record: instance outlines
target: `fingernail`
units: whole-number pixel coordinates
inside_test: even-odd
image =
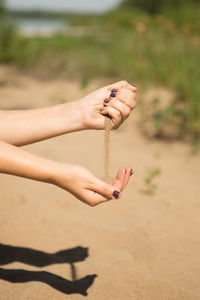
[[[134,86],[132,86],[132,87],[136,92],[138,88]]]
[[[130,176],[132,176],[134,172],[133,169],[131,169],[130,174]]]
[[[116,97],[116,93],[112,92],[111,91],[110,97]]]
[[[116,199],[119,198],[120,192],[116,190],[113,192],[113,195]]]
[[[106,99],[105,98],[104,103],[109,103],[110,101],[110,99]]]
[[[110,91],[113,93],[117,93],[118,91],[118,89],[116,88],[114,88]]]

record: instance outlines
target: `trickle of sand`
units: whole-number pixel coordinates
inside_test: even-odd
[[[111,179],[110,174],[110,124],[111,120],[107,117],[105,117],[104,136],[104,181],[110,183]]]

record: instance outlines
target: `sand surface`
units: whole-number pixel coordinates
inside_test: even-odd
[[[66,192],[53,186],[6,175],[0,174],[0,300],[26,300],[67,299],[78,300],[84,297],[81,293],[88,292],[87,300],[130,300],[193,300],[200,299],[200,183],[199,179],[200,169],[200,155],[191,155],[190,146],[178,142],[168,143],[146,140],[141,134],[137,124],[138,115],[136,111],[121,128],[111,134],[111,172],[113,176],[119,167],[130,165],[134,168],[135,172],[121,199],[92,208],[85,205]],[[61,80],[44,81],[18,74],[12,69],[0,67],[0,105],[1,109],[40,107],[57,103],[63,99],[74,100],[103,83],[92,83],[83,91],[78,83]],[[79,164],[88,168],[98,176],[103,178],[103,147],[104,137],[103,132],[88,131],[70,134],[23,148],[34,153],[51,159]],[[161,172],[153,181],[156,186],[155,195],[148,195],[142,192],[146,188],[144,178],[150,168],[159,168]],[[7,280],[20,281],[13,284]]]

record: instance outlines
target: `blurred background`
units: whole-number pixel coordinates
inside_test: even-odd
[[[51,253],[79,246],[88,247],[90,255],[85,262],[76,264],[77,280],[89,274],[98,274],[97,278],[89,291],[88,299],[95,300],[113,299],[122,300],[200,300],[199,278],[200,274],[200,195],[199,177],[200,171],[200,38],[200,0],[57,0],[0,0],[0,109],[25,109],[42,107],[79,99],[91,91],[118,80],[126,80],[138,87],[136,109],[118,130],[112,131],[110,144],[111,176],[115,175],[118,168],[131,165],[135,172],[120,201],[111,201],[92,209],[77,200],[70,194],[51,185],[0,174],[0,242],[6,245],[26,247]],[[99,178],[103,178],[104,131],[92,131],[77,132],[24,147],[29,151],[53,160],[82,165],[89,169]],[[54,275],[49,287],[43,281],[14,284],[0,279],[1,299],[66,300],[66,296],[58,286],[56,274],[68,280],[75,280],[66,264],[57,264],[43,268]],[[9,276],[9,268],[39,271],[42,269],[16,262],[4,267]],[[72,300],[82,300],[82,295],[69,295]],[[40,277],[33,276],[35,281],[41,281]],[[0,278],[6,278],[0,269]],[[21,275],[15,279],[20,282]]]
[[[56,78],[62,77],[79,80],[82,88],[86,87],[91,80],[103,78],[112,80],[125,79],[137,85],[143,91],[149,91],[148,95],[140,95],[140,126],[146,136],[156,138],[189,140],[196,149],[200,135],[200,50],[200,4],[198,0],[106,0],[98,1],[86,0],[82,1],[64,0],[55,1],[47,0],[43,1],[35,0],[30,1],[22,0],[0,0],[0,64],[13,65],[24,72],[30,72],[36,76]]]

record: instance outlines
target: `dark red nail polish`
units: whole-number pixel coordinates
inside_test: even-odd
[[[109,95],[112,97],[116,97],[116,93],[113,92]]]
[[[119,198],[120,192],[116,190],[113,192],[113,195],[116,199]]]
[[[105,98],[104,103],[109,103],[110,101],[110,99],[106,99]]]
[[[117,93],[118,91],[118,89],[116,88],[114,88],[110,91],[113,93]]]
[[[132,176],[134,172],[133,169],[130,171],[130,176]]]

